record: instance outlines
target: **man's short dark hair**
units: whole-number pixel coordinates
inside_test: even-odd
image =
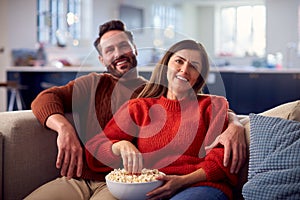
[[[111,20],[99,26],[99,33],[98,38],[94,41],[94,45],[99,54],[101,55],[101,51],[98,47],[99,44],[102,36],[107,32],[109,31],[116,30],[124,31],[128,37],[131,42],[133,43],[133,35],[130,31],[126,30],[126,26],[125,25],[122,21],[118,20]]]

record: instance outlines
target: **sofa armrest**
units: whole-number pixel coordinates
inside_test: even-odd
[[[0,127],[0,131],[3,135],[3,175],[2,173],[3,194],[2,199],[10,200],[17,199],[22,199],[31,192],[38,187],[49,180],[53,179],[59,175],[59,171],[55,166],[57,151],[57,147],[56,142],[57,134],[54,132],[45,128],[41,125],[33,114],[31,110],[24,111],[20,111],[4,112],[0,113],[0,119],[1,123]]]

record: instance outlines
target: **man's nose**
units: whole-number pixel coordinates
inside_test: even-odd
[[[125,54],[126,54],[126,52],[120,48],[116,47],[114,53],[114,57],[115,59]]]
[[[114,58],[117,58],[121,56],[121,52],[119,48],[115,48],[114,53]]]

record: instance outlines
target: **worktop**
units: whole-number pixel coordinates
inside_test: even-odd
[[[230,67],[211,68],[207,81],[207,85],[204,89],[205,93],[220,95],[224,96],[228,99],[230,106],[236,113],[241,114],[258,113],[284,103],[300,99],[300,68],[282,69],[281,70],[265,68],[241,67],[230,66]],[[30,104],[39,92],[49,87],[63,85],[79,76],[94,72],[102,72],[107,69],[103,67],[79,66],[57,68],[53,67],[21,67],[6,67],[7,80],[17,82],[25,88],[20,91],[23,99],[24,109],[30,109]],[[138,67],[139,74],[149,80],[154,67]]]
[[[102,66],[70,66],[58,68],[57,67],[45,66],[11,66],[4,69],[8,72],[72,72],[76,71],[95,72],[102,72],[106,70],[106,68]],[[285,68],[281,69],[269,68],[258,68],[250,66],[228,66],[226,67],[211,67],[210,71],[213,72],[226,72],[247,73],[300,73],[300,68]],[[145,66],[141,67],[139,65],[138,70],[138,71],[145,72],[149,72],[153,70],[153,67],[149,67]]]

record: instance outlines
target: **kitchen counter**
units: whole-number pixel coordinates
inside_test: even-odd
[[[243,67],[230,66],[226,67],[212,68],[208,77],[206,86],[203,91],[206,93],[225,96],[230,104],[230,108],[239,114],[248,114],[251,112],[258,113],[284,103],[291,101],[300,99],[300,69],[281,69],[281,70],[265,68]],[[84,66],[78,67],[75,66],[58,68],[52,67],[21,67],[6,67],[7,81],[15,81],[28,89],[21,90],[24,105],[24,109],[30,109],[30,104],[39,92],[50,87],[63,85],[79,76],[87,74],[91,72],[102,72],[107,69],[101,66],[97,67]],[[149,80],[154,67],[138,67],[139,74]]]
[[[101,72],[106,71],[106,68],[102,66],[68,66],[59,68],[55,67],[41,66],[33,66],[35,67],[27,66],[10,66],[12,67],[7,67],[5,70],[8,72]],[[149,72],[153,70],[153,67],[138,67],[138,70],[141,72]]]
[[[22,72],[74,72],[78,71],[93,72],[102,72],[106,70],[106,68],[102,66],[68,66],[60,68],[55,67],[43,66],[11,66],[4,69],[8,72],[17,72],[15,71]],[[221,67],[215,68],[216,67],[211,67],[210,71],[213,72],[225,72],[246,73],[300,73],[300,68],[285,68],[281,69],[267,68],[257,68],[250,66],[229,66],[225,67]],[[150,72],[152,71],[154,67],[144,67],[146,66],[140,67],[139,65],[138,70],[138,71],[143,72]]]
[[[56,67],[38,66],[30,67],[32,66],[15,66],[17,67],[11,66],[13,67],[8,67],[7,66],[6,71],[11,72],[66,72],[71,71],[69,72],[80,71],[86,71],[90,72],[97,71],[103,71],[106,69],[103,67],[77,67],[75,66],[58,68]]]

